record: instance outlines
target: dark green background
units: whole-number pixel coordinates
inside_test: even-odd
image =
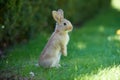
[[[82,24],[88,20],[89,20],[103,9],[109,8],[111,0],[0,0],[0,43],[0,47],[2,48],[15,43],[24,42],[28,41],[29,38],[33,37],[39,32],[44,32],[42,31],[48,32],[53,31],[55,23],[55,22],[52,17],[51,12],[52,10],[56,10],[60,8],[64,10],[65,14],[65,17],[71,21],[75,28],[76,27],[82,25]],[[3,26],[6,28],[2,28],[1,26]]]

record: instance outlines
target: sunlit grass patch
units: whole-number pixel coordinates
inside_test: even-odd
[[[118,41],[120,41],[120,35],[114,35],[112,36],[108,36],[107,40],[108,38],[108,41],[115,41],[113,40]]]
[[[100,25],[102,26],[99,26],[98,30],[101,32],[104,32],[105,30],[104,26]]]
[[[120,0],[112,0],[111,4],[113,8],[114,8],[120,11]]]
[[[83,42],[79,42],[78,44],[77,42],[77,47],[80,49],[84,49],[88,46]]]
[[[120,65],[118,66],[114,66],[102,69],[100,69],[96,72],[98,73],[93,74],[95,73],[88,74],[80,77],[78,75],[77,79],[76,77],[75,80],[120,80]]]

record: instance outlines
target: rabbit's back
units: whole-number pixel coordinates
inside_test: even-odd
[[[41,63],[47,60],[54,59],[52,58],[57,59],[58,58],[60,50],[60,44],[59,46],[60,42],[60,39],[57,34],[53,33],[49,40],[48,41],[40,56],[40,61],[39,59],[40,62],[38,63]]]

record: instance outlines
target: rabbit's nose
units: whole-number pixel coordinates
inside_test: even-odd
[[[67,30],[72,31],[73,27],[71,26],[69,26]]]
[[[71,24],[70,29],[73,29],[73,26]]]

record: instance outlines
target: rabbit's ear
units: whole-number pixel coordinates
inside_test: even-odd
[[[60,14],[63,19],[64,17],[64,11],[62,9],[58,9],[58,13]]]
[[[52,11],[52,13],[53,17],[56,22],[60,23],[62,18],[60,14],[56,11]]]

